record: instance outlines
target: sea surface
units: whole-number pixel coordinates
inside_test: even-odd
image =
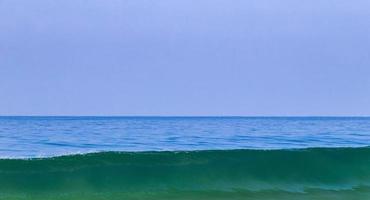
[[[339,118],[316,117],[180,117],[0,117],[0,158],[21,158],[50,157],[59,155],[106,151],[174,151],[248,149],[284,149],[318,147],[364,147],[370,145],[370,118],[343,117]]]
[[[364,117],[0,117],[0,199],[94,200],[145,199],[160,200],[173,199],[194,200],[217,199],[276,200],[311,199],[315,200],[338,199],[361,200],[370,198],[370,118]]]

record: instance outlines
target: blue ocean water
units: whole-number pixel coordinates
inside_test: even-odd
[[[249,149],[277,149],[323,147],[362,147],[370,145],[370,118],[364,117],[0,117],[0,158],[21,158],[48,157],[60,155],[106,151],[153,151],[204,150]]]

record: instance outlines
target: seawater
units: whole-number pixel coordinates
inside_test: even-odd
[[[362,147],[370,145],[370,118],[362,117],[226,117],[0,117],[0,157],[7,158],[21,158],[46,157],[69,154],[108,151],[173,151],[247,149],[284,149],[318,147]]]
[[[267,117],[96,117],[0,117],[0,200],[145,200],[297,200],[359,200],[370,199],[370,126],[370,118],[333,118],[303,117],[297,118]]]

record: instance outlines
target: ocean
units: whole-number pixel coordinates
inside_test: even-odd
[[[123,199],[142,200],[162,200],[171,199],[192,200],[223,199],[268,200],[278,199],[289,200],[298,199],[323,200],[332,199],[359,200],[370,199],[370,118],[364,117],[0,117],[0,199],[77,200],[119,200]]]

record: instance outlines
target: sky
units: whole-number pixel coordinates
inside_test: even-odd
[[[260,116],[370,116],[370,1],[365,0],[190,0],[64,0],[0,0],[0,115],[149,115],[153,116],[206,115]]]

